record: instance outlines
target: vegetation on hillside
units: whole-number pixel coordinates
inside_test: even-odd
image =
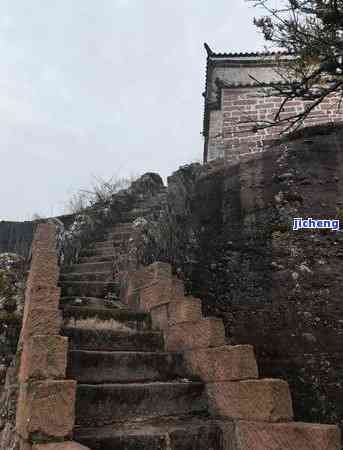
[[[21,313],[23,306],[23,302],[25,283],[24,260],[21,256],[13,253],[2,253],[0,256],[0,311],[12,312],[16,311]]]
[[[114,194],[121,190],[129,187],[130,185],[137,177],[133,175],[129,177],[125,177],[113,176],[108,179],[96,176],[93,176],[89,189],[79,189],[71,195],[70,199],[67,202],[65,208],[67,213],[74,214],[82,213],[90,207],[96,204],[105,204],[109,202]]]

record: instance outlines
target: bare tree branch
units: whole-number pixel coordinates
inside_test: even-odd
[[[274,0],[246,0],[262,10],[264,15],[253,20],[255,24],[263,34],[267,42],[271,43],[272,49],[283,50],[294,56],[289,58],[280,58],[276,71],[283,83],[273,85],[273,94],[281,97],[280,107],[274,116],[273,120],[260,122],[259,129],[275,126],[282,126],[286,130],[296,127],[305,120],[312,111],[321,104],[324,99],[335,93],[339,95],[338,108],[340,110],[343,100],[343,0],[283,0],[276,8]],[[305,110],[295,115],[284,118],[283,111],[287,103],[297,98],[313,102]],[[263,83],[251,77],[262,89]]]

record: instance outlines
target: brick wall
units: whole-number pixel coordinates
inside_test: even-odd
[[[208,156],[209,161],[217,158],[236,159],[243,154],[261,151],[268,140],[278,138],[285,125],[252,132],[253,123],[241,123],[248,120],[254,121],[272,121],[279,108],[283,99],[276,96],[268,96],[256,88],[223,88],[221,98],[221,110],[211,110],[210,115]],[[339,96],[331,96],[315,109],[306,120],[304,125],[309,126],[326,123],[342,121],[343,117],[343,111],[338,112]],[[308,102],[297,99],[287,103],[280,117],[285,118],[303,111]]]

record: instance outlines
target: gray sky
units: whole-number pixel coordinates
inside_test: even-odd
[[[183,164],[201,160],[203,143],[201,136],[206,55],[203,46],[204,40],[217,52],[262,50],[264,43],[252,23],[252,18],[258,12],[242,0],[31,0],[0,0],[0,190],[1,194],[0,220],[29,220],[33,213],[48,215],[62,213],[66,201],[76,189],[89,187],[93,175],[108,178],[114,175],[141,174],[148,171],[155,171],[166,177]]]

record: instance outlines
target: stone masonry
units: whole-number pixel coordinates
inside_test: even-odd
[[[19,380],[19,390],[16,421],[16,431],[20,437],[22,450],[41,450],[74,450],[83,449],[77,444],[69,441],[73,431],[75,416],[75,402],[76,380],[65,380],[67,361],[68,339],[59,335],[62,320],[59,308],[60,290],[57,286],[59,275],[56,247],[56,232],[55,225],[46,223],[38,225],[32,245],[32,261],[27,283],[24,316],[18,350],[20,357]]]
[[[257,366],[252,346],[246,345],[231,346],[226,345],[224,327],[220,319],[201,317],[201,301],[192,297],[186,297],[181,293],[181,289],[176,290],[172,287],[180,281],[173,278],[170,264],[157,262],[132,274],[132,283],[139,296],[139,309],[151,314],[153,328],[163,330],[167,351],[181,351],[189,374],[197,376],[205,383],[209,411],[212,416],[223,421],[221,426],[229,446],[223,448],[240,450],[293,449],[340,449],[340,433],[336,426],[296,423],[292,422],[293,411],[289,388],[286,382],[276,379],[259,379]],[[231,427],[225,427],[225,420],[231,420]],[[130,301],[130,295],[125,300]]]

